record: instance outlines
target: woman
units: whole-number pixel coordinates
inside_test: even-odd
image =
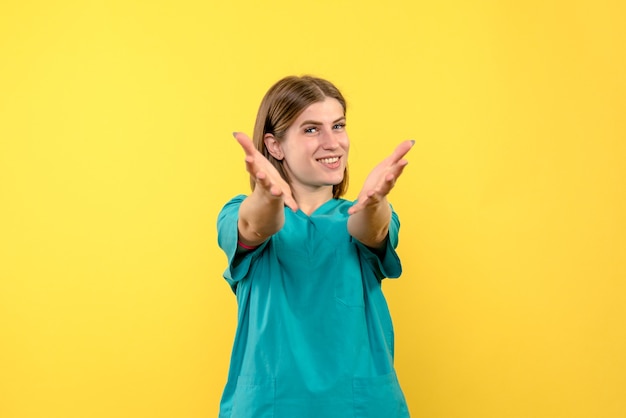
[[[355,204],[342,198],[348,183],[347,162],[350,145],[346,131],[346,102],[337,88],[327,80],[306,76],[284,78],[271,87],[263,99],[257,117],[252,141],[242,133],[233,134],[245,153],[246,168],[251,177],[252,194],[236,196],[224,206],[218,217],[218,243],[227,255],[229,264],[224,276],[236,294],[238,305],[238,322],[228,378],[220,406],[220,418],[314,418],[353,417],[392,418],[409,417],[408,410],[393,367],[393,327],[381,286],[382,278],[399,276],[402,269],[395,250],[398,242],[399,220],[386,198],[408,162],[404,158],[414,141],[404,141],[369,174]]]

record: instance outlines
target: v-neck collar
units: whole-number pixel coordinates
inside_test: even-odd
[[[318,207],[309,215],[308,215],[300,209],[295,213],[303,217],[310,218],[312,217],[320,214],[326,212],[336,206],[340,201],[340,200],[335,198],[331,198]]]

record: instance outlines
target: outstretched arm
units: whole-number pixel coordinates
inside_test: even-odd
[[[415,141],[405,141],[396,147],[393,153],[374,168],[368,176],[355,204],[349,209],[348,230],[351,236],[370,248],[381,248],[385,242],[391,217],[391,209],[386,197],[392,189],[408,162],[403,157],[409,152]]]
[[[259,245],[281,229],[284,223],[284,204],[293,210],[297,210],[297,204],[292,195],[289,185],[280,175],[275,168],[256,148],[248,136],[242,133],[233,133],[234,137],[243,149],[246,155],[245,159],[246,169],[255,180],[256,184],[253,192],[242,202],[239,210],[238,225],[239,239],[244,245],[253,247]]]

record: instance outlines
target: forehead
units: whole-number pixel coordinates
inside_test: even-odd
[[[343,107],[337,99],[327,97],[322,101],[313,103],[304,109],[294,122],[294,124],[298,124],[304,121],[312,121],[324,123],[331,123],[345,116]]]

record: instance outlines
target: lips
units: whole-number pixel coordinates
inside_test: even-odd
[[[341,167],[342,165],[341,160],[342,156],[328,156],[330,157],[326,157],[317,159],[317,161],[321,163],[322,165],[328,169],[333,169],[333,170]]]

